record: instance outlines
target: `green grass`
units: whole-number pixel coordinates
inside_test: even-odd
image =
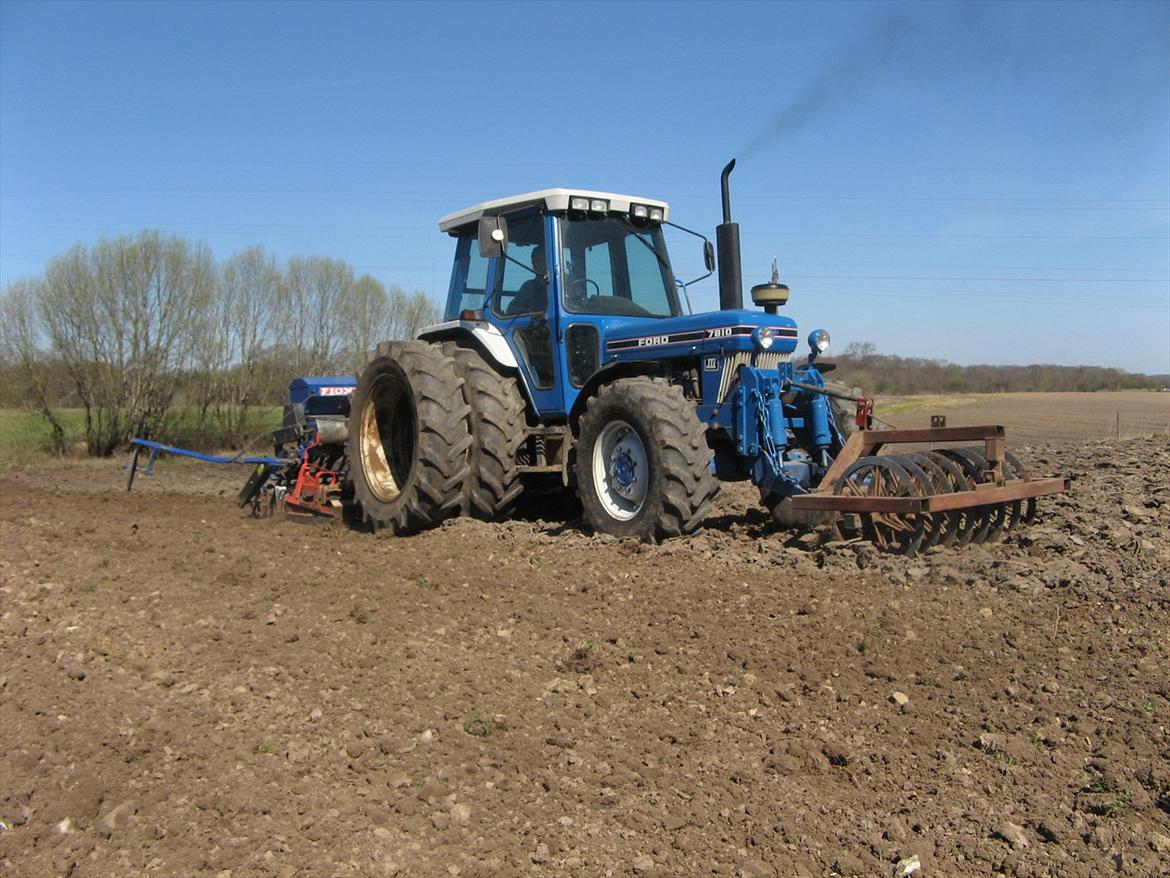
[[[21,409],[0,408],[0,456],[11,463],[23,455],[45,452],[50,450],[51,427],[39,413]],[[201,429],[197,426],[195,409],[179,408],[173,411],[164,430],[158,435],[151,437],[167,444],[204,450],[223,450],[233,446],[211,424]],[[280,407],[255,408],[251,413],[246,431],[249,439],[248,449],[263,449],[268,447],[270,434],[281,424],[282,411]],[[85,432],[85,417],[82,409],[58,409],[56,414],[64,428],[67,449],[84,452]]]
[[[975,402],[973,395],[969,394],[955,394],[949,395],[929,394],[909,397],[897,398],[891,401],[878,404],[874,413],[882,415],[927,409],[939,409],[950,408]]]
[[[1097,795],[1112,796],[1109,800],[1100,805],[1097,811],[1107,817],[1112,818],[1116,817],[1132,803],[1132,793],[1130,789],[1120,787],[1112,783],[1108,783],[1101,779],[1097,779],[1089,786],[1088,791]]]
[[[494,730],[494,722],[490,719],[485,719],[477,715],[473,715],[464,722],[464,731],[468,734],[475,737],[487,737],[491,735]]]
[[[48,451],[51,431],[47,421],[37,413],[20,409],[0,409],[0,453],[7,457],[22,454]],[[84,441],[85,427],[84,412],[79,409],[61,409],[56,413],[65,430],[67,448]]]

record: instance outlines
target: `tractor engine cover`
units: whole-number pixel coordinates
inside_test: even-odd
[[[606,330],[605,352],[608,359],[644,360],[649,358],[664,359],[698,353],[717,353],[724,350],[747,351],[753,349],[755,335],[762,327],[770,327],[774,333],[768,350],[775,353],[790,354],[796,350],[798,333],[796,322],[787,316],[762,314],[756,311],[730,310],[648,321],[640,320],[610,324]]]

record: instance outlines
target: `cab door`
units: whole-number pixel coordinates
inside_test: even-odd
[[[541,417],[565,415],[562,357],[557,356],[561,344],[557,324],[556,291],[559,287],[556,269],[555,225],[552,219],[536,212],[527,212],[507,216],[509,239],[505,258],[496,258],[491,300],[492,320],[507,339],[515,355],[534,406]]]

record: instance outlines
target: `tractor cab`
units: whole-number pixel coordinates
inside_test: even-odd
[[[440,228],[458,240],[443,324],[427,329],[425,338],[451,330],[470,331],[499,365],[518,369],[528,398],[541,418],[564,418],[572,412],[581,392],[600,371],[621,362],[700,354],[709,340],[751,348],[750,334],[765,323],[795,337],[795,325],[789,318],[742,311],[689,316],[685,312],[662,232],[670,210],[665,202],[628,195],[567,189],[549,189],[483,203],[440,219]],[[714,268],[710,245],[704,241],[704,258],[709,271]]]

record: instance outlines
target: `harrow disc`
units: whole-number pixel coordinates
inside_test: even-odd
[[[980,506],[969,509],[965,528],[960,533],[956,541],[959,546],[971,543],[980,544],[986,541],[992,528],[993,518],[1002,516],[1002,511],[997,507]],[[983,483],[988,465],[986,459],[974,449],[942,449],[939,453],[954,461],[962,470],[968,484],[968,490],[974,490],[977,485]]]
[[[908,473],[918,492],[905,496],[929,496],[935,492],[935,486],[932,477],[911,454],[887,455],[882,458],[898,465]],[[923,538],[919,548],[929,548],[938,538],[938,524],[941,517],[928,514],[915,516],[921,520],[923,528]]]
[[[899,497],[925,497],[932,492],[930,479],[917,465],[890,457],[861,457],[839,479],[834,489],[835,494],[868,498]],[[866,512],[861,514],[865,535],[881,549],[912,557],[922,545],[927,534],[927,516],[879,512]]]
[[[941,545],[965,544],[968,540],[975,523],[975,516],[980,511],[969,508],[960,508],[950,513],[950,526],[944,539],[939,541]],[[924,453],[942,472],[950,487],[950,492],[963,492],[971,489],[971,484],[968,480],[964,471],[954,460],[938,451]]]
[[[956,512],[937,512],[926,515],[928,532],[924,547],[928,548],[935,545],[948,545],[952,542],[959,525],[959,517]],[[935,460],[925,453],[914,452],[903,456],[924,472],[930,478],[931,493],[936,495],[952,493],[955,489],[947,473]]]
[[[1022,521],[1028,525],[1032,522],[1036,514],[1037,502],[1035,497],[1030,497],[1023,501],[1015,501],[1012,505],[1012,518],[1007,529],[1013,529]],[[1028,476],[1026,469],[1017,457],[1009,451],[1005,451],[1004,456],[1005,462],[1011,470],[1013,478],[1026,480]]]

